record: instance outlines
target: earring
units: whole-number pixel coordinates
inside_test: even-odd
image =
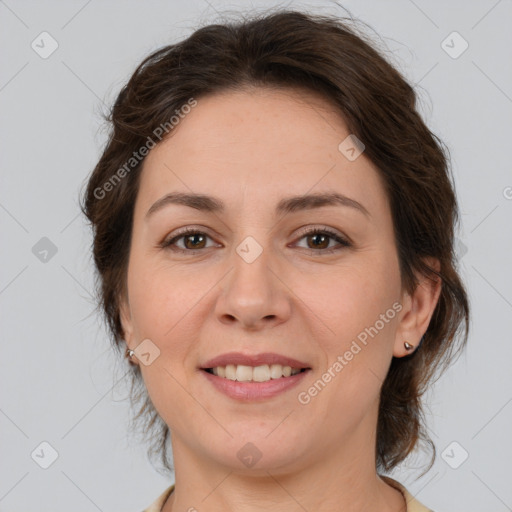
[[[414,347],[414,346],[410,344],[406,341],[405,340],[404,345],[405,349],[408,351],[412,350]]]

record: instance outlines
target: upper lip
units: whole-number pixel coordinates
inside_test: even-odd
[[[230,352],[218,356],[205,362],[201,367],[202,369],[213,368],[221,366],[226,366],[231,364],[235,365],[258,366],[264,365],[279,364],[283,366],[288,366],[299,369],[310,368],[307,364],[296,359],[274,353],[263,353],[251,355],[245,354],[238,352]]]

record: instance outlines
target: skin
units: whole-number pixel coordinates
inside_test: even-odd
[[[350,132],[329,103],[308,91],[258,89],[212,95],[198,99],[198,103],[164,141],[151,150],[144,163],[135,209],[127,281],[121,316],[127,346],[133,349],[144,339],[150,339],[161,353],[149,366],[138,363],[153,404],[170,429],[177,486],[163,507],[163,512],[192,510],[249,512],[257,510],[318,511],[407,510],[402,494],[378,477],[374,461],[379,392],[393,356],[407,356],[404,340],[416,346],[426,330],[439,296],[440,284],[423,281],[411,296],[402,288],[389,203],[377,169],[364,154],[350,162],[337,148]],[[211,385],[198,367],[206,360],[232,350],[246,353],[275,352],[299,359],[313,368],[299,386],[267,400],[242,403],[222,394]],[[299,403],[297,394],[310,388],[361,333],[397,302],[403,307],[307,405]],[[274,209],[279,200],[290,195],[335,191],[362,203],[370,215],[346,206],[327,206],[275,216]],[[146,218],[146,214],[155,201],[171,191],[202,193],[221,199],[227,207],[224,213],[209,213],[181,205],[168,205]],[[158,245],[188,225],[209,236],[198,244],[196,237],[180,238],[176,243],[187,255]],[[327,226],[352,242],[350,247],[340,246],[333,237],[324,242],[313,235],[303,235],[301,229]],[[248,264],[235,250],[248,235],[256,239],[263,251],[256,260]],[[249,441],[263,454],[252,468],[245,467],[236,454]]]

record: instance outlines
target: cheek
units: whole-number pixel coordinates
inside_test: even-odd
[[[182,321],[206,292],[207,288],[201,286],[202,280],[182,272],[178,272],[170,265],[151,265],[148,257],[146,261],[134,260],[128,274],[128,286],[130,293],[130,303],[136,329],[141,337],[153,337],[161,342],[165,339],[173,339],[172,333],[174,329],[178,329],[183,326]]]
[[[341,348],[339,344],[344,345],[379,320],[381,314],[385,314],[400,297],[400,282],[397,264],[390,258],[368,258],[367,264],[361,264],[332,268],[323,275],[310,276],[302,282],[305,286],[302,294],[307,297],[307,304],[322,320],[329,329],[331,335],[327,338],[334,340],[332,349]],[[394,322],[386,322],[387,327]],[[386,326],[382,331],[390,331]]]
[[[398,315],[400,293],[400,280],[398,263],[392,252],[376,254],[376,252],[358,260],[358,265],[338,267],[336,271],[332,269],[321,278],[311,281],[318,284],[308,304],[329,328],[329,335],[317,338],[319,349],[325,354],[327,363],[326,371],[335,374],[334,378],[324,374],[327,380],[331,379],[336,384],[328,386],[332,395],[326,402],[343,404],[347,407],[361,407],[361,415],[370,402],[377,397],[391,361]]]
[[[149,366],[141,366],[142,377],[152,402],[160,415],[171,428],[187,430],[188,422],[197,420],[200,424],[201,411],[191,408],[182,417],[175,412],[184,410],[184,404],[190,403],[190,395],[183,386],[187,378],[186,369],[196,350],[194,344],[197,337],[193,330],[197,324],[190,321],[196,310],[197,304],[208,288],[201,289],[199,285],[204,280],[179,272],[167,265],[150,265],[148,261],[133,261],[128,274],[128,285],[130,293],[130,301],[135,335],[139,341],[148,338],[160,349],[160,356]]]
[[[323,354],[321,367],[301,389],[301,399],[311,403],[303,408],[313,423],[319,417],[329,432],[351,432],[371,410],[374,415],[382,384],[391,362],[397,313],[393,306],[399,297],[399,276],[396,263],[391,256],[369,252],[357,260],[357,264],[332,267],[324,273],[301,278],[304,286],[297,295],[307,297],[307,307],[315,314],[308,317],[315,321],[317,350]],[[326,442],[332,442],[332,438],[326,435]]]

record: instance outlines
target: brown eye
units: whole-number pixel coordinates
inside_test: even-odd
[[[312,244],[307,246],[313,249],[324,249],[328,247],[330,242],[331,237],[327,235],[319,233],[313,233],[315,234],[307,235],[306,239],[312,240]]]
[[[170,250],[183,253],[188,252],[192,253],[196,250],[206,249],[213,246],[206,246],[208,239],[212,240],[206,233],[192,229],[188,229],[175,236],[162,242],[160,245],[161,248],[166,248]]]
[[[194,249],[203,248],[206,237],[202,234],[198,233],[197,234],[187,235],[182,237],[180,237],[184,239],[184,244],[186,248],[190,249]]]
[[[310,249],[312,253],[327,254],[340,250],[347,247],[351,247],[352,244],[338,233],[326,228],[319,229],[318,227],[314,229],[311,229],[302,233],[300,239],[306,239],[306,247],[302,247],[305,249]],[[337,242],[337,246],[336,244],[329,246],[332,241]]]

